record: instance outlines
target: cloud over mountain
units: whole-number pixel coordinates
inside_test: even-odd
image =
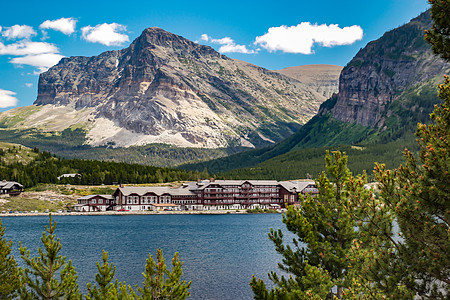
[[[118,46],[124,43],[129,41],[129,36],[121,32],[126,31],[126,26],[120,24],[114,23],[108,24],[104,23],[94,26],[88,26],[81,28],[82,32],[82,38],[90,42],[95,43],[99,43],[108,46]]]
[[[361,40],[363,36],[363,31],[361,27],[357,25],[341,28],[336,24],[327,25],[325,24],[320,25],[303,22],[295,26],[290,26],[290,27],[283,25],[279,27],[271,27],[266,34],[257,37],[254,43],[271,52],[279,50],[284,52],[291,53],[312,54],[314,44],[317,44],[321,46],[328,47],[351,44],[358,40]]]
[[[242,45],[236,44],[234,40],[229,37],[225,37],[220,39],[214,39],[209,36],[206,34],[202,34],[201,39],[203,41],[210,42],[208,43],[223,45],[217,50],[221,53],[237,53],[250,54],[257,53],[253,50],[249,50],[245,45]]]

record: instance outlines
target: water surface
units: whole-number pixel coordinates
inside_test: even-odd
[[[53,218],[57,223],[57,234],[62,244],[62,254],[71,259],[79,275],[79,283],[81,290],[86,292],[86,282],[94,282],[94,276],[97,271],[96,262],[101,261],[102,249],[109,251],[109,261],[117,265],[116,278],[132,285],[141,284],[143,280],[142,274],[148,254],[156,255],[156,248],[163,248],[166,263],[170,263],[174,253],[179,252],[180,260],[184,261],[183,272],[183,280],[192,281],[191,290],[192,299],[253,299],[249,283],[253,274],[263,279],[268,283],[267,273],[277,269],[277,264],[281,259],[267,235],[271,228],[285,228],[280,214],[230,215],[162,215],[96,216],[54,216]],[[18,250],[19,240],[35,255],[37,247],[42,245],[40,239],[45,225],[48,225],[48,217],[37,216],[33,217],[13,217],[1,218],[6,230],[5,236],[14,242],[13,251],[17,261],[21,262]]]

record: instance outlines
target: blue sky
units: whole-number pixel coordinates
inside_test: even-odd
[[[229,57],[240,59],[273,70],[308,64],[332,64],[344,66],[363,47],[369,42],[380,37],[383,33],[406,23],[429,7],[427,1],[417,0],[338,1],[334,0],[310,1],[241,1],[234,0],[224,1],[155,1],[151,0],[137,1],[110,1],[84,0],[66,2],[58,1],[3,1],[0,15],[0,111],[32,104],[36,98],[39,73],[45,70],[64,56],[94,56],[106,51],[125,48],[147,27],[156,26],[194,41],[211,46]]]

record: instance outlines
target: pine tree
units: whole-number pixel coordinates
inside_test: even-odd
[[[178,253],[175,253],[172,262],[172,269],[168,270],[162,250],[158,248],[157,253],[157,263],[151,254],[146,262],[145,271],[143,275],[145,279],[142,287],[138,288],[140,296],[136,296],[136,299],[156,300],[183,300],[190,296],[189,290],[191,282],[181,281],[181,277],[183,273],[182,268],[183,263],[179,259]]]
[[[39,256],[35,257],[30,257],[30,251],[20,245],[20,252],[24,262],[27,267],[23,270],[23,282],[25,286],[21,291],[21,298],[30,299],[82,299],[78,288],[76,271],[70,260],[66,264],[66,258],[58,254],[62,247],[55,235],[56,222],[52,222],[52,218],[50,213],[49,220],[49,225],[41,238],[45,250],[38,248]],[[55,278],[59,272],[59,280]]]
[[[445,75],[445,82],[439,86],[439,97],[445,101],[442,105],[437,105],[430,117],[433,123],[429,125],[419,124],[416,134],[418,143],[421,149],[419,160],[410,151],[405,150],[406,163],[394,171],[386,170],[383,165],[377,167],[375,174],[380,186],[385,205],[395,213],[403,240],[395,242],[396,248],[395,254],[401,262],[403,269],[407,269],[410,275],[409,277],[399,278],[400,283],[405,284],[419,296],[426,297],[447,299],[450,295],[450,81],[449,77]]]
[[[89,300],[118,299],[134,299],[132,295],[131,288],[123,283],[119,283],[117,279],[113,283],[116,267],[108,263],[108,253],[105,251],[103,251],[103,264],[101,265],[97,261],[97,266],[98,272],[95,276],[95,278],[97,285],[94,286],[90,283],[87,284],[88,291],[88,295],[85,296],[85,299]]]
[[[432,6],[431,7],[431,13],[434,24],[430,30],[426,30],[425,34],[425,38],[428,42],[432,44],[432,48],[434,53],[440,56],[446,60],[450,60],[450,0],[429,0],[429,2]]]
[[[14,256],[11,255],[12,240],[7,241],[4,237],[5,230],[0,219],[0,299],[13,299],[17,294],[17,292],[20,286],[20,274]]]
[[[271,231],[269,238],[274,242],[277,252],[283,256],[283,263],[278,266],[289,274],[289,278],[279,277],[274,271],[269,276],[276,286],[271,291],[267,291],[264,282],[253,277],[251,284],[255,299],[321,299],[334,296],[340,299],[343,297],[344,289],[352,283],[353,273],[349,272],[349,263],[348,256],[355,240],[359,234],[354,216],[359,211],[354,211],[349,203],[349,194],[357,195],[363,202],[371,197],[371,192],[363,188],[367,181],[365,174],[355,179],[350,173],[347,167],[347,156],[337,151],[330,155],[327,151],[326,160],[326,167],[332,179],[329,179],[323,171],[316,183],[319,193],[314,199],[311,195],[301,201],[301,209],[295,208],[291,206],[283,217],[283,221],[286,225],[287,229],[298,236],[293,241],[294,247],[284,244],[282,231]]]

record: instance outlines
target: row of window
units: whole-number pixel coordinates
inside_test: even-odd
[[[177,204],[195,204],[198,202],[195,200],[173,200],[172,203]]]
[[[89,199],[91,200],[85,199],[83,199],[78,201],[79,204],[109,204],[109,200],[108,199],[102,200],[104,199],[98,199],[98,202],[97,199]]]

